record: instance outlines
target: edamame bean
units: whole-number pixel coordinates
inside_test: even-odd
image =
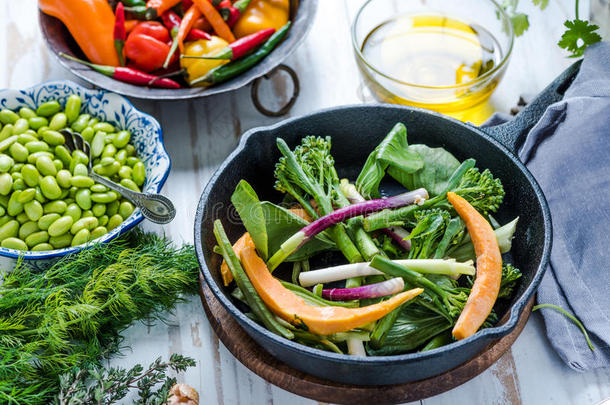
[[[98,220],[96,217],[92,216],[90,217],[84,217],[73,223],[73,224],[70,229],[71,234],[77,234],[80,230],[84,229],[91,230],[98,226]]]
[[[71,185],[80,188],[87,188],[91,187],[94,183],[93,179],[87,176],[83,176],[79,175],[80,176],[73,176],[71,180]]]
[[[32,141],[25,144],[25,145],[29,152],[33,154],[33,153],[40,152],[48,152],[49,148],[48,144],[42,141]]]
[[[72,161],[72,158],[70,153],[66,147],[62,145],[59,145],[55,147],[55,153],[56,157],[60,159],[64,165],[64,167],[69,167]]]
[[[118,149],[124,148],[129,143],[130,137],[130,132],[128,131],[119,131],[113,141],[114,146]]]
[[[89,157],[83,152],[79,150],[74,150],[72,154],[72,159],[78,163],[81,163],[87,165],[89,162]]]
[[[109,157],[113,157],[117,152],[117,148],[112,144],[107,144],[104,148],[102,153],[101,156],[102,158]]]
[[[103,226],[98,226],[90,232],[90,240],[93,240],[98,238],[106,234],[109,231]]]
[[[67,118],[69,123],[72,124],[79,116],[81,105],[81,100],[79,96],[75,94],[70,95],[66,101],[65,108],[65,114]]]
[[[51,116],[57,113],[61,110],[61,106],[58,101],[52,100],[53,101],[48,101],[42,104],[37,108],[36,113],[37,115],[47,117]]]
[[[101,184],[95,184],[89,188],[94,193],[103,193],[108,191],[109,189],[105,186]]]
[[[8,173],[2,173],[4,174],[0,174],[0,194],[4,196],[7,196],[10,192],[12,190],[13,182],[12,176]]]
[[[95,131],[90,127],[86,127],[82,132],[81,134],[85,141],[86,141],[91,144],[92,141],[95,134]]]
[[[91,199],[93,202],[100,203],[105,203],[103,204],[109,203],[116,200],[116,195],[113,194],[109,192],[105,193],[95,193],[91,194]]]
[[[91,143],[91,153],[93,157],[97,157],[101,155],[104,149],[106,133],[100,131],[95,134]]]
[[[51,244],[55,249],[59,249],[64,248],[68,246],[70,246],[72,239],[72,235],[69,233],[65,233],[62,235],[54,237],[52,235],[49,239],[49,244]]]
[[[94,205],[93,205],[91,209],[95,217],[100,217],[105,214],[106,210],[106,205],[104,204],[98,203]]]
[[[14,164],[10,171],[11,175],[13,173],[21,173],[21,169],[23,168],[24,164],[22,163],[18,163]]]
[[[18,235],[18,233],[20,226],[18,221],[16,220],[9,220],[9,221],[0,227],[0,241],[10,237],[14,237]]]
[[[47,199],[54,200],[60,198],[62,194],[62,190],[57,183],[55,177],[48,175],[44,177],[40,183],[40,187],[43,194]]]
[[[93,168],[95,172],[101,175],[109,178],[117,173],[120,169],[122,167],[120,163],[116,161],[114,161],[111,165],[107,166],[104,167],[100,165],[96,166]]]
[[[121,185],[131,190],[138,192],[140,192],[140,188],[137,186],[133,180],[127,178],[123,178],[120,182]]]
[[[19,118],[13,125],[13,135],[17,135],[25,133],[29,128],[29,124],[27,120],[23,118]]]
[[[24,223],[28,222],[29,218],[28,218],[26,213],[24,212],[21,213],[14,218],[21,224],[25,224]]]
[[[71,216],[75,222],[79,220],[81,218],[82,212],[81,208],[75,203],[70,203],[72,204],[69,204],[65,212],[65,215]]]
[[[19,118],[18,114],[8,109],[4,109],[0,110],[0,122],[3,124],[14,124]]]
[[[21,250],[26,251],[28,247],[27,246],[25,242],[18,238],[14,237],[12,237],[2,240],[2,241],[0,245],[5,248],[10,249]]]
[[[24,182],[23,179],[19,178],[14,180],[12,188],[14,190],[23,190],[27,187],[26,186]]]
[[[53,237],[61,235],[69,231],[74,222],[71,216],[62,216],[50,225],[48,229],[48,234]]]
[[[99,164],[103,167],[109,166],[113,164],[115,161],[115,159],[111,157],[105,157],[101,159]]]
[[[50,129],[56,131],[60,129],[65,128],[67,123],[67,115],[61,112],[57,112],[52,118],[48,125]]]
[[[22,191],[17,199],[17,201],[23,204],[27,203],[33,200],[37,191],[33,188],[29,188]]]
[[[123,179],[131,179],[132,174],[132,170],[131,167],[127,166],[122,166],[118,173],[119,177]]]
[[[111,217],[119,212],[118,211],[120,205],[120,201],[116,200],[112,202],[108,204],[107,203],[107,207],[106,214]]]
[[[2,206],[5,208],[9,207],[8,206],[8,203],[10,196],[6,195],[0,195],[0,206]]]
[[[65,136],[56,130],[50,129],[44,132],[43,131],[42,137],[45,142],[52,146],[56,146],[65,144]]]
[[[0,173],[4,173],[9,172],[9,171],[12,167],[14,164],[14,160],[9,156],[5,154],[0,154]]]
[[[120,205],[119,210],[119,214],[123,219],[127,219],[133,212],[135,208],[132,203],[131,203],[127,201],[123,201]]]
[[[7,138],[1,141],[0,142],[0,152],[2,152],[6,150],[14,143],[18,140],[18,136],[14,135],[12,135]]]
[[[98,218],[99,225],[103,227],[105,227],[107,224],[109,220],[109,219],[108,215],[102,215],[102,216]]]
[[[107,133],[113,133],[116,131],[114,126],[112,124],[105,122],[101,122],[94,125],[93,124],[93,128],[96,132],[101,131]]]
[[[105,139],[105,143],[108,144],[113,142],[117,134],[116,133],[113,133],[106,135]]]
[[[58,159],[53,159],[53,163],[56,169],[56,171],[62,170],[63,168],[63,163]]]
[[[71,183],[72,176],[70,172],[68,170],[62,169],[57,172],[56,178],[58,183],[60,187],[65,188],[70,188],[72,184]]]
[[[49,130],[49,127],[46,125],[43,126],[36,130],[38,137],[41,138],[43,133],[48,130]]]
[[[48,122],[47,118],[35,116],[37,117],[32,117],[28,119],[28,123],[30,128],[37,131],[38,130],[42,127],[47,126],[49,122]]]
[[[109,232],[115,228],[120,225],[123,221],[123,218],[118,214],[116,214],[111,217],[110,218],[107,225],[106,226]]]
[[[58,200],[56,201],[52,201],[47,203],[43,206],[44,214],[53,213],[63,214],[66,210],[67,208],[67,204],[63,201]]]
[[[79,189],[76,187],[71,186],[69,190],[69,198],[73,200],[75,199],[76,194]]]
[[[6,224],[7,223],[12,220],[12,217],[8,216],[10,215],[5,215],[1,217],[0,218],[0,227]]]
[[[57,174],[57,170],[51,158],[47,156],[42,156],[36,160],[36,167],[40,174],[44,176],[54,176]],[[43,192],[44,194],[44,187]],[[52,197],[47,197],[50,198]]]
[[[19,203],[18,201],[19,195],[20,195],[22,191],[20,190],[15,190],[11,195],[8,202],[7,213],[12,216],[14,217],[20,214],[23,210],[23,204]]]
[[[29,142],[36,141],[38,140],[37,134],[32,134],[28,132],[25,133],[19,134],[17,139],[17,143],[14,144],[10,146],[12,147],[18,143],[19,144],[24,145]],[[10,152],[10,147],[9,150]]]
[[[81,189],[77,191],[75,196],[75,200],[79,207],[84,210],[89,210],[92,206],[91,191],[87,189]]]
[[[31,153],[28,157],[28,163],[30,163],[35,164],[38,158],[39,158],[42,156],[46,156],[50,158],[51,159],[53,159],[53,155],[49,152],[46,152],[43,151],[39,152]]]
[[[34,165],[30,164],[25,164],[22,169],[21,173],[26,184],[30,187],[35,187],[38,183],[40,175],[38,171]]]
[[[46,243],[49,239],[49,235],[47,231],[39,231],[29,235],[25,240],[25,242],[28,246],[32,247],[41,243]]]
[[[90,119],[91,118],[89,114],[80,114],[76,120],[71,124],[71,128],[75,131],[80,132],[82,136],[82,131],[86,128],[88,123]]]
[[[116,154],[114,157],[114,159],[123,165],[126,163],[127,157],[127,153],[124,149],[120,149]]]
[[[38,225],[37,222],[29,221],[27,222],[26,222],[20,226],[18,234],[20,239],[24,240],[30,235],[33,233],[37,232],[40,230]]]
[[[135,183],[139,186],[142,186],[144,183],[146,174],[144,165],[142,162],[138,162],[133,166],[132,171],[132,178]]]
[[[6,213],[6,211],[4,207],[0,206],[0,216],[4,216]]]
[[[129,167],[133,167],[136,163],[140,162],[140,159],[136,157],[131,156],[126,159],[126,163]]]
[[[21,107],[19,110],[19,116],[22,118],[28,119],[36,117],[36,112],[31,109],[27,107]]]
[[[45,251],[52,250],[54,249],[52,245],[48,243],[41,243],[37,245],[36,245],[31,248],[31,251]]]
[[[88,170],[86,165],[81,163],[77,163],[74,168],[73,172],[73,176],[87,176],[88,174]]]
[[[86,229],[83,229],[79,231],[79,232],[75,234],[72,240],[71,245],[72,247],[80,245],[86,243],[89,239],[90,235],[90,231]]]
[[[44,215],[43,215],[37,222],[38,227],[42,230],[48,230],[49,226],[62,216],[61,215],[57,213],[52,213]]]
[[[29,152],[25,146],[24,147],[21,143],[15,142],[17,143],[14,143],[10,146],[9,151],[13,157],[17,162],[26,162],[29,155]]]
[[[36,192],[35,199],[41,203],[45,203],[48,201],[44,195],[43,195],[41,190],[38,186],[34,189],[36,189]]]
[[[24,209],[27,216],[29,220],[34,221],[38,221],[43,215],[43,208],[40,202],[39,202],[35,200],[27,202],[24,206]]]
[[[2,141],[8,138],[13,135],[13,126],[10,124],[6,124],[0,131],[0,141]]]
[[[93,212],[90,210],[84,210],[82,214],[82,218],[90,217],[94,217]]]

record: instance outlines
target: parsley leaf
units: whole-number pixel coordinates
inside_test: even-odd
[[[517,37],[522,35],[529,27],[529,22],[527,14],[512,12],[514,13],[509,13],[509,15],[514,32]]]
[[[583,55],[585,50],[588,46],[597,42],[601,41],[601,36],[595,32],[599,27],[584,20],[576,19],[572,21],[566,21],[564,24],[567,29],[562,36],[560,41],[558,42],[558,46],[565,49],[571,53],[570,57],[579,57]]]
[[[548,5],[548,0],[533,0],[533,4],[536,6],[537,6],[542,10],[544,10]]]

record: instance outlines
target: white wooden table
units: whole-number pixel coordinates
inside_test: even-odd
[[[183,102],[145,102],[134,99],[136,106],[156,117],[163,127],[166,146],[172,158],[172,171],[164,191],[176,203],[178,214],[172,224],[164,227],[146,224],[144,228],[165,233],[178,242],[192,242],[195,210],[201,191],[214,170],[236,145],[241,134],[250,128],[278,121],[260,115],[251,104],[248,87],[238,91],[203,100]],[[129,366],[139,362],[148,363],[158,356],[168,357],[171,353],[178,352],[196,358],[198,365],[177,378],[200,391],[201,404],[312,404],[310,400],[299,397],[269,384],[237,362],[212,332],[203,312],[199,297],[194,295],[178,307],[167,323],[150,327],[135,325],[126,331],[126,343],[134,349],[123,357],[111,360],[111,364]],[[610,370],[577,373],[565,366],[551,348],[540,315],[534,314],[515,344],[496,364],[471,381],[449,392],[418,402],[422,404],[595,404],[610,396]],[[291,113],[294,117],[324,107],[373,101],[362,82],[352,54],[348,27],[361,0],[320,0],[317,16],[306,42],[285,62],[298,72],[301,82],[301,94]],[[507,112],[522,93],[535,94],[572,62],[555,45],[562,32],[562,24],[566,17],[573,18],[573,2],[566,0],[551,1],[543,14],[526,1],[519,7],[530,15],[531,28],[527,34],[517,40],[507,73],[492,99],[497,110]],[[37,25],[36,0],[1,0],[0,5],[0,82],[0,87],[22,88],[51,79],[77,79],[62,68],[46,48]],[[280,78],[264,86],[265,98],[283,103],[286,83]],[[584,3],[583,16],[588,11]]]

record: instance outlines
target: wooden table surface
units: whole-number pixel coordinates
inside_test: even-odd
[[[148,102],[133,100],[136,106],[156,117],[163,127],[166,146],[172,159],[172,171],[164,191],[176,203],[177,218],[168,226],[143,225],[148,229],[165,233],[178,242],[192,242],[195,210],[201,191],[217,166],[234,148],[243,132],[251,128],[277,122],[258,113],[251,104],[249,87],[238,91],[203,100],[183,102]],[[126,343],[134,348],[121,358],[111,360],[111,364],[128,366],[177,352],[194,357],[199,364],[177,378],[198,389],[202,404],[309,404],[313,402],[270,385],[237,362],[212,332],[203,312],[199,297],[193,296],[179,306],[167,322],[152,326],[134,325],[126,331]],[[595,404],[610,396],[610,370],[578,373],[565,366],[550,346],[540,314],[534,314],[513,348],[488,370],[471,381],[451,391],[419,402],[426,405],[456,404]],[[362,83],[351,49],[348,26],[361,0],[321,0],[317,15],[306,42],[285,62],[297,71],[301,82],[301,94],[290,115],[296,116],[325,107],[374,101]],[[535,94],[572,62],[555,45],[562,32],[562,24],[566,17],[573,18],[573,1],[551,1],[545,13],[538,12],[527,0],[519,7],[530,14],[531,29],[518,39],[505,77],[492,99],[496,110],[507,112],[516,102],[520,94]],[[61,79],[78,80],[60,66],[54,56],[47,50],[37,25],[36,0],[2,0],[0,4],[0,61],[0,87],[23,88],[46,80]],[[263,97],[270,105],[283,102],[289,82],[280,77],[262,85]],[[581,11],[586,15],[587,3]]]

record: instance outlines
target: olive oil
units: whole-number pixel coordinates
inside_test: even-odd
[[[361,50],[367,66],[360,60],[360,65],[371,88],[383,101],[426,108],[444,113],[463,120],[480,123],[491,114],[491,107],[485,103],[499,82],[500,76],[490,78],[491,72],[502,60],[502,51],[496,39],[482,27],[439,14],[411,15],[407,14],[398,16],[379,25],[370,32],[362,43]]]

